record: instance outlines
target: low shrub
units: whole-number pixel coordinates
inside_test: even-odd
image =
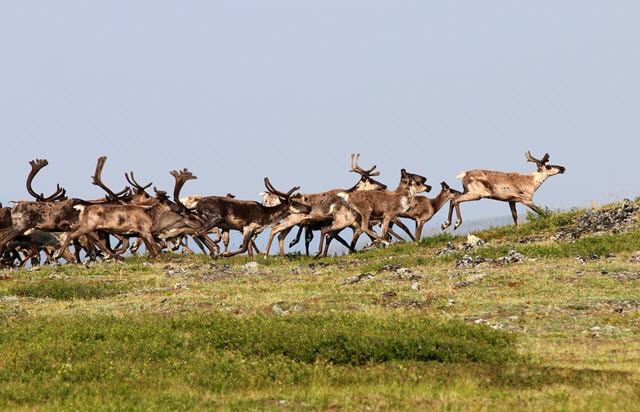
[[[78,281],[71,281],[68,279],[44,279],[27,283],[19,283],[10,287],[7,292],[10,295],[21,297],[42,298],[46,298],[60,300],[87,299],[99,299],[119,295],[127,290],[125,285],[93,279]]]

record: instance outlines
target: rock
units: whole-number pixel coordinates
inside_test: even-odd
[[[481,257],[475,256],[477,257],[473,258],[469,255],[464,255],[462,259],[457,262],[455,266],[457,268],[467,268],[474,267],[480,264],[487,262],[487,260]]]
[[[450,242],[448,242],[445,249],[443,249],[439,251],[435,254],[435,257],[441,256],[452,253],[456,252],[457,248]]]
[[[512,250],[505,256],[494,259],[487,259],[480,257],[476,256],[475,258],[471,258],[469,255],[462,256],[464,257],[456,263],[455,268],[471,268],[477,266],[481,264],[494,265],[498,265],[521,262],[525,260],[525,256],[521,253],[514,250]]]
[[[582,256],[578,256],[577,255],[576,260],[581,263],[585,263],[588,261],[594,261],[600,259],[600,256],[598,255],[592,254],[584,257]]]
[[[360,281],[370,279],[376,276],[370,273],[364,273],[348,278],[341,282],[341,284],[352,284],[360,282]]]
[[[502,263],[500,264],[509,263],[514,263],[521,262],[525,260],[525,256],[521,253],[518,252],[514,250],[510,250],[512,251],[509,251],[507,256],[501,257],[497,259],[496,260],[497,263]]]
[[[640,209],[640,205],[635,204],[626,199],[619,206],[607,209],[595,209],[589,210],[579,217],[573,226],[560,228],[552,238],[552,240],[574,240],[586,235],[605,233],[611,233],[616,234],[624,232],[635,221],[634,216]]]
[[[473,248],[481,246],[487,242],[483,240],[476,236],[472,234],[468,234],[467,236],[467,240],[466,244]]]

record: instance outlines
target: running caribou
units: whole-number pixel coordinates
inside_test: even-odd
[[[4,248],[7,244],[17,238],[36,230],[56,232],[66,231],[77,221],[78,212],[72,208],[80,200],[67,198],[65,190],[58,184],[55,192],[49,196],[37,193],[32,187],[32,182],[37,173],[49,163],[46,159],[35,159],[30,162],[31,169],[27,178],[26,185],[27,191],[37,200],[33,201],[26,201],[10,202],[16,204],[10,210],[10,223],[7,227],[3,226],[0,230],[0,251]]]
[[[359,167],[359,154],[351,154],[351,167],[350,172],[358,173],[361,176],[359,181],[352,187],[348,189],[335,189],[323,192],[310,194],[306,195],[310,202],[311,206],[311,211],[307,214],[291,214],[278,224],[273,226],[265,248],[265,255],[269,255],[270,246],[276,234],[278,235],[280,256],[284,256],[284,239],[294,226],[300,225],[300,231],[304,227],[307,231],[305,239],[307,254],[308,252],[308,245],[312,238],[311,231],[314,229],[318,230],[327,225],[331,225],[333,218],[333,210],[340,204],[345,202],[337,194],[343,192],[349,193],[362,190],[382,190],[387,188],[387,186],[373,179],[372,176],[378,176],[381,172],[375,171],[376,165],[366,170]],[[347,247],[351,247],[348,243],[338,236],[335,237]],[[297,242],[291,241],[290,247]],[[299,231],[296,240],[300,235]]]
[[[388,245],[390,240],[390,234],[389,227],[391,223],[410,208],[413,199],[417,193],[430,191],[432,187],[426,184],[426,178],[420,175],[408,172],[401,168],[401,177],[399,185],[394,191],[388,190],[382,190],[378,191],[368,190],[350,192],[342,192],[337,195],[344,199],[351,209],[357,213],[353,216],[346,215],[346,220],[334,219],[333,224],[322,229],[323,237],[327,236],[327,242],[339,231],[346,227],[355,226],[354,235],[350,246],[354,248],[360,234],[365,232],[375,244],[380,243]],[[379,220],[381,226],[379,235],[372,228],[373,222]]]
[[[452,200],[456,196],[463,193],[449,187],[446,182],[442,181],[441,184],[441,192],[433,198],[431,198],[424,196],[415,196],[408,210],[400,214],[400,217],[407,218],[416,221],[414,240],[420,240],[422,236],[423,227],[444,205],[448,201]],[[393,222],[397,223],[399,220]]]
[[[464,192],[455,196],[450,202],[448,218],[442,225],[443,230],[450,226],[453,212],[455,207],[457,220],[454,226],[454,230],[461,226],[462,220],[459,204],[463,202],[474,201],[485,198],[508,202],[509,204],[514,223],[517,227],[518,222],[517,218],[516,203],[521,203],[540,215],[541,211],[533,202],[533,194],[548,177],[565,172],[565,167],[556,165],[548,165],[549,157],[548,152],[540,159],[534,158],[528,150],[525,154],[527,161],[535,163],[538,171],[530,174],[523,174],[516,172],[509,173],[489,170],[472,170],[459,173],[457,177],[462,180]]]
[[[251,241],[266,228],[275,224],[292,213],[308,213],[311,209],[307,196],[293,193],[300,188],[295,186],[286,193],[276,190],[266,176],[264,182],[268,191],[280,198],[280,204],[273,206],[266,206],[256,201],[240,200],[224,196],[205,196],[195,199],[191,205],[192,210],[203,219],[203,224],[197,229],[196,234],[206,235],[214,227],[224,230],[236,230],[241,232],[243,236],[241,247],[236,251],[223,253],[223,256],[232,256],[247,252],[252,256]],[[213,252],[212,257],[218,257]]]
[[[200,226],[201,222],[197,217],[190,214],[187,209],[179,204],[171,202],[165,192],[156,189],[156,196],[143,199],[132,203],[79,204],[73,207],[80,212],[78,222],[66,237],[61,247],[61,251],[72,241],[83,235],[90,237],[104,252],[112,258],[118,258],[119,254],[113,251],[104,238],[98,236],[99,231],[114,235],[141,237],[151,258],[158,256],[161,251],[157,238],[171,238],[186,233],[195,233],[195,229]],[[197,178],[185,168],[181,172],[175,171],[170,172],[175,179],[174,198],[179,200],[179,193],[186,181]],[[144,191],[145,187],[138,185],[132,177],[130,183],[136,185],[138,190]]]
[[[487,170],[470,170],[459,174],[463,187],[463,192],[452,189],[443,181],[441,193],[431,199],[416,193],[430,190],[424,177],[401,170],[400,184],[395,191],[387,190],[385,185],[372,178],[379,175],[375,165],[367,170],[358,166],[359,154],[351,154],[351,171],[360,174],[360,180],[350,189],[337,189],[315,194],[294,194],[300,187],[295,187],[286,193],[276,190],[265,177],[264,201],[275,200],[271,205],[219,196],[193,196],[180,200],[179,193],[186,181],[197,178],[187,170],[169,172],[176,178],[172,199],[163,191],[154,188],[155,196],[146,192],[151,184],[139,185],[132,173],[124,175],[130,185],[119,191],[113,191],[102,182],[101,173],[107,157],[99,157],[92,183],[105,191],[105,197],[94,200],[67,198],[66,191],[58,185],[51,195],[39,194],[32,186],[33,177],[49,163],[44,159],[32,160],[26,188],[35,201],[10,202],[15,206],[0,209],[0,265],[24,264],[29,258],[37,259],[44,250],[50,263],[61,257],[66,261],[80,261],[79,251],[84,250],[90,258],[94,252],[116,257],[127,248],[111,248],[108,242],[112,235],[125,242],[129,236],[141,237],[146,244],[149,255],[153,257],[159,254],[166,242],[191,236],[213,258],[221,254],[217,241],[207,235],[216,230],[225,244],[224,257],[246,252],[252,255],[251,243],[266,228],[272,227],[265,249],[266,255],[274,238],[278,235],[280,254],[284,254],[284,238],[295,225],[305,229],[307,254],[312,231],[321,229],[322,234],[318,252],[326,255],[329,241],[335,237],[353,251],[359,236],[364,232],[376,243],[388,243],[393,235],[392,226],[406,228],[401,219],[412,219],[416,222],[415,237],[410,233],[412,239],[420,240],[423,226],[446,202],[450,202],[447,220],[442,225],[443,230],[450,226],[454,208],[457,216],[454,229],[461,225],[460,203],[487,198],[508,202],[514,222],[518,226],[516,204],[521,203],[537,213],[542,212],[533,201],[533,194],[548,177],[565,172],[565,166],[549,165],[549,153],[538,159],[526,151],[526,160],[536,164],[537,170],[532,174],[510,173]],[[243,232],[241,248],[230,253],[226,250],[229,229]],[[350,244],[338,236],[339,231],[349,226],[355,231]],[[68,254],[70,242],[74,242],[75,256]],[[49,251],[60,245],[53,259]],[[372,229],[379,224],[381,228],[379,234]]]

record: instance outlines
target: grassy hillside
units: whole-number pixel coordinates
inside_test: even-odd
[[[443,234],[416,242],[322,260],[300,256],[221,259],[213,262],[203,255],[166,255],[166,260],[152,262],[143,257],[130,257],[123,263],[106,262],[85,267],[69,265],[0,272],[0,349],[0,410],[178,410],[209,409],[238,410],[400,410],[637,410],[640,394],[640,200],[593,209],[544,214],[519,227],[499,227],[460,237]]]

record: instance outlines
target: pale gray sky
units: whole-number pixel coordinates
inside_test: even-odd
[[[31,158],[47,158],[50,163],[33,182],[37,191],[49,194],[59,182],[72,197],[95,198],[104,194],[90,182],[98,155],[107,155],[103,180],[114,188],[125,187],[124,173],[133,170],[140,181],[171,191],[170,169],[188,168],[200,178],[187,184],[182,194],[223,195],[230,191],[241,198],[258,200],[265,175],[284,192],[299,184],[305,193],[352,185],[358,176],[348,172],[350,153],[361,152],[361,166],[378,165],[380,180],[395,188],[401,168],[427,176],[436,193],[442,180],[459,189],[458,171],[478,168],[529,173],[536,167],[524,159],[528,149],[537,157],[549,151],[552,163],[567,166],[567,174],[551,177],[534,196],[538,205],[559,210],[606,203],[640,195],[637,158],[640,145],[640,2],[634,1],[316,1],[123,1],[93,2],[63,1],[3,1],[0,16],[0,131],[3,155],[0,201],[31,199],[24,186]],[[509,215],[507,204],[485,200],[461,206],[466,220]],[[441,211],[427,227],[440,226],[446,215]]]

